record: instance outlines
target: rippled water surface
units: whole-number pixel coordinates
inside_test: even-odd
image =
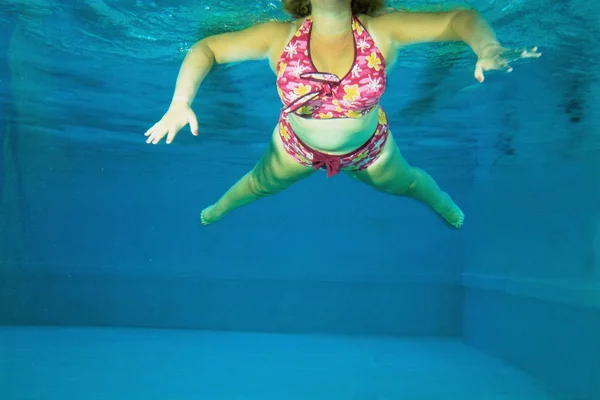
[[[390,116],[397,139],[409,151],[427,150],[418,157],[433,158],[436,164],[450,163],[462,169],[499,161],[514,162],[520,158],[562,157],[566,153],[596,148],[597,144],[590,135],[591,86],[597,79],[598,47],[592,44],[598,37],[597,4],[589,1],[549,2],[538,0],[482,0],[473,2],[411,1],[389,1],[388,6],[417,10],[437,10],[456,5],[475,7],[487,17],[506,46],[517,47],[537,45],[545,55],[539,60],[518,63],[511,75],[491,73],[483,86],[472,78],[475,56],[464,46],[456,43],[413,46],[403,51],[400,63],[394,71],[383,103]],[[140,0],[97,1],[1,0],[0,15],[9,49],[2,57],[7,57],[10,69],[3,74],[1,95],[5,106],[12,101],[26,108],[13,116],[47,137],[57,136],[77,141],[103,143],[107,146],[139,145],[143,131],[162,115],[171,95],[178,68],[187,50],[194,41],[207,35],[242,28],[254,23],[274,18],[287,18],[277,1],[252,1],[242,7],[237,1],[152,1]],[[201,120],[202,139],[194,141],[186,135],[178,136],[177,151],[189,151],[208,142],[246,143],[260,150],[273,126],[280,106],[275,92],[273,77],[266,64],[258,62],[216,68],[203,86],[195,105]],[[241,162],[250,163],[260,152],[250,152]],[[549,131],[546,125],[558,128]],[[434,149],[454,149],[450,152]]]

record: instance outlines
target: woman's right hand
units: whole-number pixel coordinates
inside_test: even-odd
[[[147,138],[146,143],[158,144],[163,139],[165,135],[167,136],[166,143],[170,144],[173,140],[176,134],[185,126],[189,124],[191,132],[194,136],[198,136],[198,122],[195,114],[189,105],[183,102],[179,103],[173,102],[162,118],[147,131],[144,133]]]

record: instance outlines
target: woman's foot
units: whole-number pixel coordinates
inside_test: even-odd
[[[435,211],[451,225],[457,228],[461,228],[464,222],[464,214],[461,209],[457,206],[448,194],[443,192],[444,199],[439,207],[434,207]]]
[[[200,217],[202,225],[208,225],[218,221],[219,220],[224,216],[223,214],[219,213],[215,205],[214,204],[202,210]]]

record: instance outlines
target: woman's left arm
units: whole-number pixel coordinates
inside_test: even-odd
[[[477,81],[484,82],[483,70],[503,69],[509,72],[513,70],[509,63],[521,58],[538,57],[542,54],[537,52],[537,48],[513,50],[502,47],[499,42],[492,28],[478,12],[471,10],[453,10],[444,12],[409,12],[395,11],[376,17],[372,23],[377,25],[377,31],[386,33],[395,48],[410,44],[437,41],[463,41],[470,46],[478,58],[475,73]]]

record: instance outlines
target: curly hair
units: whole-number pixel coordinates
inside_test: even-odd
[[[372,16],[374,16],[381,12],[385,7],[385,0],[351,0],[352,13],[355,15],[360,14],[366,14]],[[283,0],[283,9],[287,12],[292,15],[293,18],[303,18],[309,16],[311,13],[311,0]]]

